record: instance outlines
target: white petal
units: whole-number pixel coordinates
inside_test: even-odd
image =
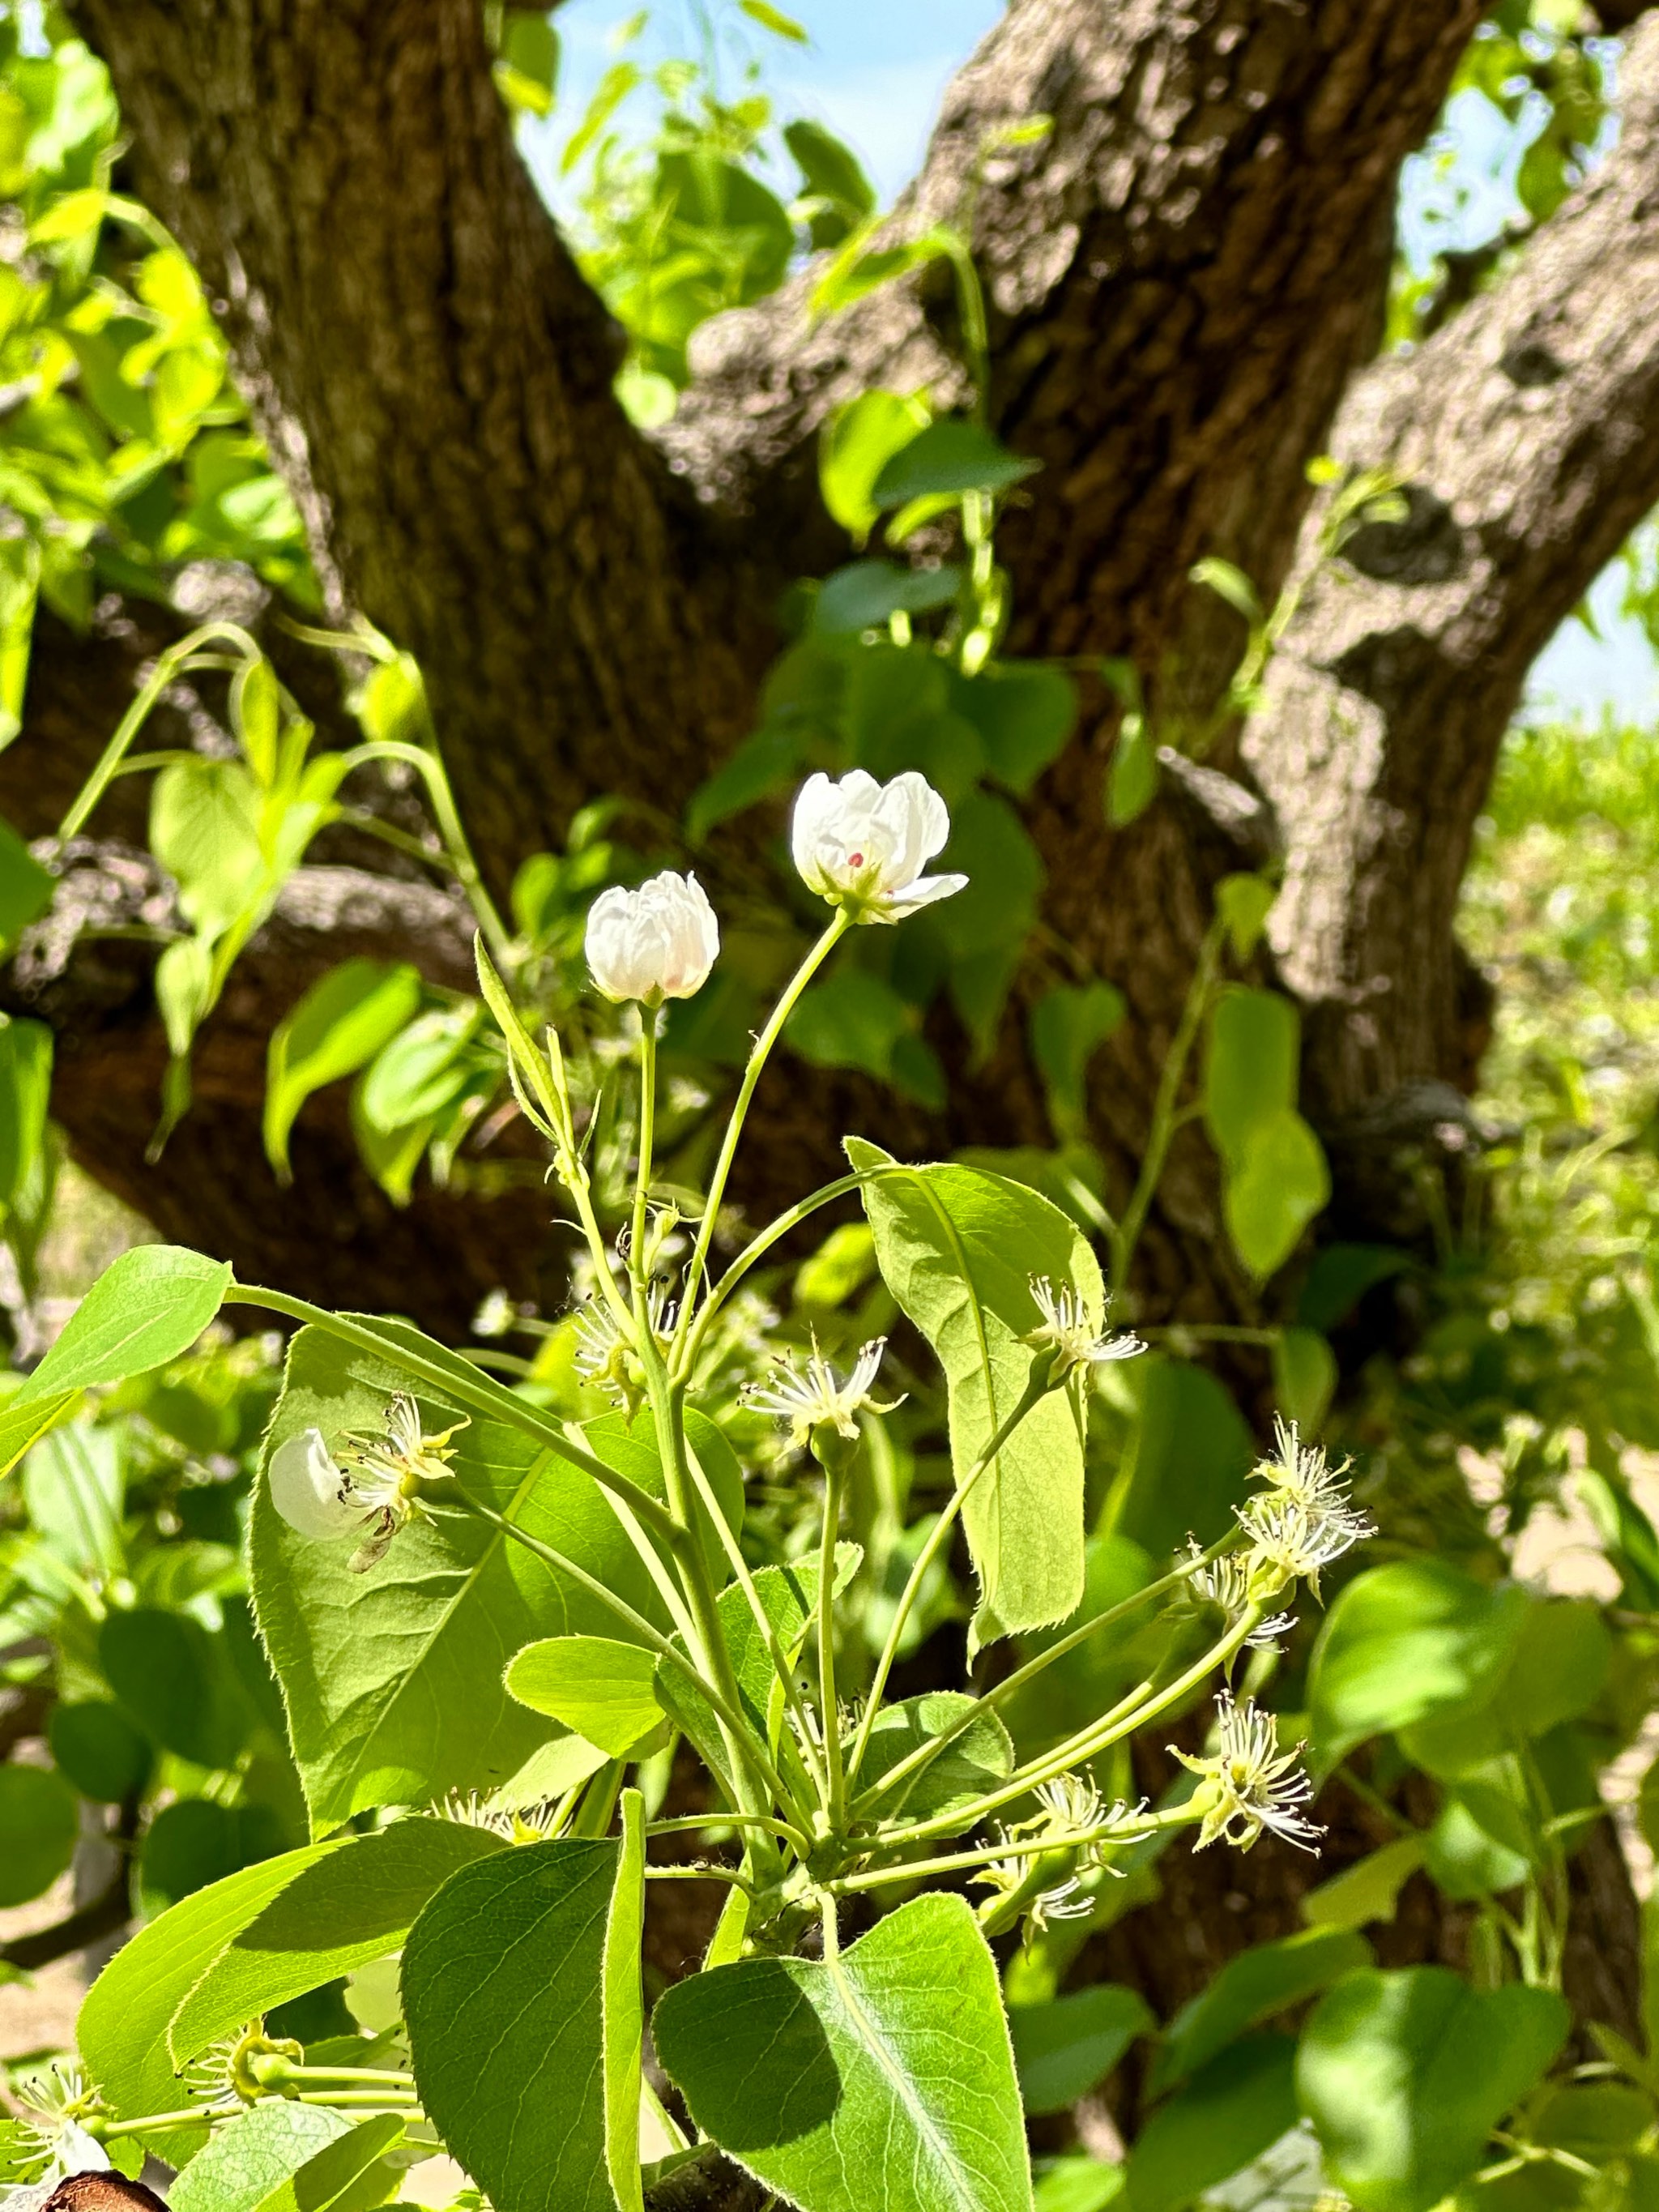
[[[272,1503],[283,1518],[301,1534],[316,1540],[336,1539],[357,1528],[363,1510],[342,1498],[343,1478],[319,1431],[313,1427],[286,1439],[270,1457],[268,1476]]]
[[[929,878],[919,878],[902,890],[890,896],[882,902],[884,919],[899,919],[924,907],[956,894],[967,886],[969,878],[965,875],[951,873]]]

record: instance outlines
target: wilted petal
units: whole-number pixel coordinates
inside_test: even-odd
[[[362,1522],[362,1507],[350,1503],[343,1473],[331,1456],[321,1431],[313,1426],[286,1439],[270,1455],[268,1472],[271,1501],[283,1518],[301,1534],[314,1540],[335,1540],[354,1531]]]

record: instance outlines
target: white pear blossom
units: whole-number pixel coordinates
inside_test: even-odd
[[[834,903],[849,908],[860,923],[890,923],[966,887],[964,874],[922,875],[924,865],[945,846],[951,829],[948,811],[941,796],[915,771],[905,771],[884,787],[863,769],[854,769],[836,782],[821,772],[810,777],[797,798],[791,823],[793,863],[809,889]]]
[[[864,1343],[851,1374],[843,1379],[815,1347],[802,1372],[787,1358],[774,1368],[767,1382],[745,1385],[742,1395],[752,1408],[789,1422],[793,1445],[805,1449],[817,1429],[828,1425],[849,1443],[859,1437],[858,1414],[866,1409],[880,1413],[890,1413],[901,1400],[881,1404],[870,1395],[887,1340],[883,1337]]]
[[[1107,1364],[1138,1356],[1146,1346],[1132,1334],[1103,1334],[1090,1321],[1082,1295],[1068,1285],[1056,1289],[1048,1277],[1030,1277],[1030,1289],[1042,1318],[1024,1340],[1036,1350],[1050,1350],[1054,1355],[1052,1377],[1056,1385],[1082,1366]]]
[[[338,1540],[354,1534],[362,1540],[349,1563],[352,1571],[365,1572],[382,1559],[394,1535],[413,1516],[421,1486],[447,1474],[453,1453],[449,1442],[465,1421],[430,1437],[422,1433],[419,1409],[411,1395],[398,1392],[386,1409],[385,1433],[345,1432],[331,1445],[314,1426],[287,1438],[271,1455],[268,1469],[272,1503],[285,1521],[301,1534],[316,1540]]]
[[[1195,1758],[1170,1747],[1177,1759],[1201,1779],[1191,1802],[1201,1816],[1196,1850],[1223,1839],[1248,1850],[1265,1828],[1299,1848],[1313,1850],[1322,1831],[1307,1818],[1304,1808],[1313,1796],[1312,1784],[1298,1765],[1302,1744],[1287,1753],[1279,1751],[1276,1717],[1248,1699],[1240,1706],[1224,1692],[1218,1700],[1218,1746],[1214,1753]]]
[[[665,871],[632,890],[615,886],[601,894],[589,911],[586,933],[586,955],[596,987],[614,1001],[636,1000],[653,1008],[666,999],[687,999],[702,988],[720,947],[719,924],[707,896],[695,877]]]

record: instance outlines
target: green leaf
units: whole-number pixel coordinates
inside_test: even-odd
[[[1127,1009],[1122,994],[1110,983],[1097,981],[1082,986],[1054,985],[1033,1006],[1029,1019],[1032,1054],[1048,1093],[1049,1110],[1058,1130],[1080,1129],[1086,1121],[1085,1078],[1095,1053],[1120,1025]]]
[[[1266,2033],[1234,2043],[1210,2062],[1152,2114],[1131,2149],[1127,2167],[1127,2197],[1134,2212],[1164,2212],[1188,2203],[1255,2159],[1296,2124],[1297,2114],[1293,2067],[1297,2046],[1292,2038]]]
[[[189,1349],[216,1316],[232,1277],[229,1263],[216,1263],[182,1247],[143,1244],[122,1254],[98,1278],[51,1349],[17,1395],[17,1400],[39,1401],[51,1395],[122,1381],[167,1364]]]
[[[125,1491],[125,1432],[120,1428],[80,1421],[58,1427],[31,1450],[22,1469],[23,1498],[31,1527],[62,1563],[77,1574],[108,1578],[125,1571],[126,1557],[121,1527]]]
[[[260,836],[260,793],[250,772],[237,761],[193,759],[168,763],[157,776],[150,805],[150,848],[157,860],[179,883],[181,907],[190,921],[199,927],[222,929],[265,893],[270,877]]]
[[[694,847],[700,845],[721,822],[790,786],[799,775],[801,758],[799,738],[794,731],[764,727],[742,744],[696,790],[687,805],[685,818],[687,839]]]
[[[692,1977],[667,1990],[652,2020],[656,2051],[700,2129],[763,2183],[805,2212],[1029,2212],[1032,2197],[1012,2052],[992,1960],[968,1905],[957,1897],[933,1893],[906,1903],[833,1961],[754,1958]]]
[[[1303,2109],[1316,2127],[1331,2176],[1363,2212],[1426,2212],[1480,2167],[1490,2131],[1540,2079],[1565,2039],[1571,2021],[1567,2004],[1553,1990],[1511,1985],[1479,1993],[1445,1967],[1418,1966],[1392,1972],[1365,1969],[1327,1992],[1304,2027],[1297,2065],[1297,2087]]]
[[[1113,829],[1131,824],[1151,804],[1158,788],[1158,766],[1155,745],[1139,713],[1126,714],[1112,752],[1107,787],[1107,821]]]
[[[76,2027],[76,2045],[88,2074],[117,2118],[132,2118],[177,2110],[181,2100],[167,2045],[167,2029],[174,2013],[219,1951],[302,1870],[338,1846],[323,1843],[248,1867],[195,1893],[140,1929],[101,1971],[81,2007]],[[158,2155],[178,2166],[205,2138],[206,2130],[191,2126],[150,2139]]]
[[[1122,2191],[1125,2168],[1083,2154],[1070,2154],[1037,2164],[1034,2212],[1105,2212]]]
[[[261,2101],[221,2127],[173,2186],[168,2202],[179,2212],[252,2212],[325,2147],[352,2132],[350,2121],[326,2108],[275,2100]]]
[[[1442,1561],[1425,1559],[1398,1561],[1361,1573],[1340,1593],[1327,1618],[1310,1664],[1308,1696],[1314,1736],[1322,1761],[1333,1763],[1365,1738],[1455,1711],[1480,1710],[1514,1656],[1528,1601],[1513,1585],[1490,1590]]]
[[[269,787],[276,776],[281,717],[279,688],[272,665],[262,656],[242,663],[233,678],[230,689],[231,720],[249,765],[259,784]]]
[[[812,603],[811,629],[816,636],[851,637],[885,624],[896,612],[922,613],[951,604],[961,585],[961,571],[951,563],[931,568],[909,568],[885,560],[871,559],[852,563],[833,572],[822,584]]]
[[[282,1181],[289,1180],[289,1135],[305,1100],[318,1090],[366,1066],[413,1018],[422,997],[420,977],[413,968],[364,959],[351,959],[331,969],[314,982],[270,1036],[263,1131],[265,1152]]]
[[[1040,2003],[1012,2006],[1008,2015],[1024,2107],[1030,2116],[1063,2111],[1092,2089],[1115,2067],[1133,2040],[1155,2027],[1152,2014],[1138,1992],[1118,1984],[1099,1984]]]
[[[607,2167],[620,2212],[644,2212],[640,2158],[640,2115],[643,2086],[642,2059],[645,2020],[640,1957],[644,1932],[646,1845],[644,1801],[638,1789],[623,1790],[621,1801],[622,1843],[615,1888],[607,1920],[601,1972],[604,2039],[604,2098]]]
[[[782,39],[803,45],[809,43],[807,33],[801,25],[771,4],[769,0],[738,0],[739,9],[752,20]]]
[[[201,1796],[179,1799],[158,1812],[146,1830],[138,1856],[138,1888],[143,1911],[153,1915],[245,1867],[278,1855],[286,1841],[279,1819],[269,1806],[256,1804],[229,1806]]]
[[[382,1563],[365,1575],[349,1571],[350,1547],[307,1540],[280,1519],[262,1482],[255,1497],[252,1542],[252,1586],[261,1631],[282,1685],[294,1749],[314,1825],[324,1828],[382,1803],[424,1803],[451,1788],[494,1790],[556,1731],[508,1696],[501,1679],[507,1662],[525,1645],[556,1634],[617,1635],[620,1625],[610,1609],[495,1528],[455,1510],[416,1521],[399,1534]],[[664,1631],[670,1620],[629,1539],[591,1477],[505,1422],[477,1418],[456,1436],[455,1482],[579,1563]],[[391,1395],[410,1382],[396,1361],[399,1344],[438,1365],[455,1357],[401,1323],[378,1322],[386,1358],[348,1347],[314,1327],[295,1339],[266,1449],[313,1425],[331,1440],[346,1430],[379,1430]],[[666,1492],[648,1417],[633,1429],[616,1415],[589,1426],[589,1447],[661,1498]],[[688,1416],[688,1434],[715,1488],[735,1514],[742,1480],[730,1448],[702,1415]],[[414,1390],[428,1432],[451,1426],[463,1413],[422,1383]]]
[[[532,1711],[552,1717],[612,1757],[629,1757],[662,1728],[664,1716],[654,1693],[656,1655],[643,1646],[594,1636],[566,1636],[532,1644],[514,1656],[505,1671],[506,1686],[513,1698]]]
[[[1111,1525],[1156,1559],[1164,1559],[1194,1534],[1202,1545],[1212,1543],[1233,1525],[1233,1508],[1246,1496],[1249,1474],[1259,1454],[1232,1395],[1213,1374],[1194,1364],[1154,1354],[1137,1360],[1131,1370],[1141,1404]]]
[[[1354,1929],[1393,1917],[1401,1888],[1423,1863],[1423,1845],[1418,1836],[1406,1836],[1384,1845],[1306,1894],[1301,1901],[1302,1917],[1310,1926],[1328,1929]]]
[[[934,421],[884,465],[872,488],[872,496],[878,507],[885,510],[929,495],[956,496],[974,492],[998,493],[1007,489],[1037,471],[1042,464],[1015,456],[984,427],[967,419],[953,417]]]
[[[1308,1433],[1317,1434],[1328,1409],[1339,1379],[1335,1358],[1327,1339],[1313,1329],[1291,1327],[1276,1336],[1272,1350],[1274,1405],[1280,1414]]]
[[[1004,1725],[994,1712],[985,1711],[920,1772],[880,1799],[882,1818],[932,1819],[961,1812],[1009,1778],[1015,1767],[1014,1747]],[[872,1725],[858,1778],[860,1789],[871,1788],[885,1773],[924,1745],[957,1725],[976,1701],[957,1692],[931,1692],[883,1707]]]
[[[219,1639],[191,1615],[149,1607],[111,1612],[98,1633],[99,1665],[124,1707],[156,1744],[208,1769],[227,1770],[234,1765],[246,1743],[252,1716]]]
[[[1330,1200],[1331,1183],[1324,1152],[1312,1128],[1294,1109],[1286,1109],[1256,1127],[1224,1178],[1224,1213],[1235,1249],[1258,1279],[1270,1276],[1291,1256],[1304,1230]]]
[[[0,820],[0,950],[14,945],[24,929],[50,907],[56,888],[56,878],[33,858],[27,846],[6,822]]]
[[[1526,1881],[1532,1866],[1528,1853],[1516,1849],[1504,1835],[1493,1833],[1481,1820],[1479,1799],[1473,1802],[1462,1793],[1449,1794],[1422,1842],[1422,1862],[1442,1894],[1457,1902],[1476,1901],[1515,1888]]]
[[[214,2042],[252,2018],[399,1949],[414,1920],[436,1891],[458,1871],[508,1847],[501,1837],[474,1826],[419,1817],[357,1838],[294,1873],[283,1889],[219,1948],[181,1999],[168,2024],[167,2038],[173,2064],[180,2069]]]
[[[0,1406],[0,1475],[9,1472],[31,1449],[79,1403],[82,1394],[76,1389],[58,1390],[39,1397],[25,1397],[21,1388]]]
[[[805,990],[787,1019],[784,1033],[786,1043],[804,1059],[820,1067],[858,1067],[884,1079],[890,1074],[895,1047],[911,1031],[918,1013],[881,977],[860,969],[842,965],[827,981]]]
[[[473,1072],[471,1047],[483,1015],[481,1001],[469,1000],[459,1006],[431,1010],[401,1026],[374,1056],[359,1092],[360,1112],[368,1127],[384,1135],[415,1126],[440,1114],[459,1097]]]
[[[403,1957],[404,2008],[421,2100],[449,2147],[501,2212],[613,2212],[606,2154],[625,2124],[637,2125],[638,2096],[628,2113],[607,2112],[607,2099],[626,2092],[627,2064],[606,2065],[606,2026],[627,2038],[627,2001],[607,2007],[607,1966],[617,1971],[622,1936],[638,1926],[637,1882],[622,1880],[623,1850],[615,1841],[562,1838],[512,1850],[458,1874],[428,1904],[411,1930]],[[611,1915],[623,1915],[617,1954],[607,1955]]]
[[[947,1375],[952,1462],[961,1484],[1026,1387],[1034,1357],[1024,1340],[1039,1320],[1030,1285],[1034,1275],[1075,1288],[1092,1326],[1102,1323],[1105,1297],[1097,1261],[1073,1222],[1030,1189],[981,1170],[952,1164],[892,1170],[889,1155],[860,1139],[848,1139],[847,1154],[858,1172],[883,1275],[899,1304],[932,1343]],[[1058,1621],[1077,1608],[1084,1582],[1082,1408],[1072,1389],[1048,1394],[1022,1421],[963,1504],[963,1520],[981,1586],[980,1603],[969,1632],[972,1649],[1002,1635]]]
[[[1248,576],[1234,564],[1217,557],[1206,557],[1195,563],[1188,572],[1192,582],[1208,586],[1250,625],[1260,624],[1264,616],[1257,592]]]
[[[1281,993],[1230,986],[1216,1002],[1208,1032],[1203,1075],[1205,1123],[1218,1153],[1230,1167],[1242,1167],[1255,1137],[1297,1100],[1301,1023],[1295,1006]]]
[[[1224,878],[1216,888],[1215,900],[1217,911],[1225,926],[1231,951],[1238,960],[1248,960],[1259,943],[1277,894],[1277,885],[1261,875],[1238,872]]]
[[[79,1791],[96,1802],[116,1804],[142,1787],[151,1762],[150,1745],[117,1705],[108,1700],[94,1699],[60,1703],[54,1707],[49,1724],[48,1738],[55,1764]]]
[[[395,2113],[370,2118],[331,2139],[261,2200],[254,2212],[365,2212],[391,2197],[401,2178],[397,2165],[381,2163],[384,2154],[398,2147],[405,2123]]]
[[[1065,671],[1044,661],[995,661],[977,677],[957,681],[952,689],[952,707],[980,732],[990,772],[1006,787],[1023,798],[1063,750],[1076,725],[1078,708],[1077,686]]]
[[[1253,1947],[1227,1961],[1205,1989],[1182,2008],[1167,2028],[1150,2077],[1149,2088],[1155,2096],[1199,2070],[1243,2032],[1372,1960],[1369,1945],[1354,1932],[1315,1930]]]
[[[41,1894],[69,1868],[78,1836],[78,1807],[75,1791],[57,1771],[9,1761],[0,1765],[0,1907],[15,1907]]]
[[[831,411],[820,434],[818,461],[820,492],[827,511],[861,547],[878,517],[879,509],[872,495],[876,480],[889,461],[916,436],[930,420],[927,408],[921,398],[872,389]],[[796,124],[792,131],[808,127]]]
[[[46,1134],[53,1057],[53,1034],[44,1023],[0,1015],[0,1221],[29,1186],[40,1158]]]

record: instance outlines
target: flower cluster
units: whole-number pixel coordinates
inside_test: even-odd
[[[1249,1598],[1255,1602],[1273,1598],[1296,1579],[1306,1579],[1317,1593],[1320,1574],[1355,1544],[1375,1534],[1374,1522],[1353,1504],[1345,1480],[1346,1465],[1332,1472],[1322,1449],[1301,1444],[1295,1423],[1276,1422],[1274,1453],[1259,1463],[1254,1474],[1270,1486],[1235,1510],[1246,1540]]]
[[[1307,1818],[1304,1808],[1313,1796],[1312,1784],[1298,1763],[1304,1746],[1298,1743],[1291,1752],[1279,1751],[1277,1717],[1248,1700],[1239,1706],[1225,1691],[1218,1700],[1218,1740],[1215,1752],[1195,1758],[1170,1747],[1180,1762],[1201,1778],[1190,1802],[1201,1820],[1195,1850],[1224,1839],[1242,1850],[1249,1850],[1265,1828],[1299,1848],[1313,1850],[1322,1831]]]
[[[1022,1850],[990,1862],[971,1878],[1004,1900],[1019,1900],[1023,1915],[1033,1929],[1041,1932],[1050,1922],[1086,1917],[1096,1907],[1091,1875],[1121,1872],[1110,1863],[1109,1845],[1137,1835],[1146,1811],[1145,1802],[1132,1805],[1121,1800],[1108,1807],[1093,1781],[1085,1774],[1069,1771],[1036,1787],[1040,1813],[1000,1832],[1004,1844],[1042,1844],[1042,1850]],[[1065,1870],[1057,1881],[1050,1878],[1062,1853]]]
[[[961,873],[927,877],[921,871],[948,839],[951,821],[944,801],[920,774],[908,770],[884,786],[857,769],[836,782],[820,772],[809,778],[797,799],[791,828],[794,862],[805,885],[860,923],[892,923],[966,886]],[[588,912],[585,951],[594,984],[607,998],[655,1008],[669,999],[690,998],[706,982],[719,952],[720,931],[713,908],[696,877],[666,870],[632,890],[615,886],[602,893]]]
[[[337,1540],[354,1534],[361,1539],[349,1565],[354,1572],[366,1572],[383,1559],[394,1536],[415,1515],[421,1487],[447,1474],[453,1450],[449,1440],[468,1424],[465,1420],[432,1437],[423,1434],[419,1408],[410,1395],[398,1392],[386,1408],[385,1433],[345,1432],[331,1445],[319,1430],[312,1426],[286,1439],[271,1455],[268,1472],[272,1501],[282,1517],[301,1535],[317,1540]]]
[[[1188,1585],[1200,1600],[1221,1611],[1230,1628],[1237,1624],[1252,1603],[1253,1559],[1248,1555],[1230,1552],[1209,1561],[1195,1540],[1189,1540],[1189,1553],[1194,1563]],[[1294,1616],[1285,1612],[1260,1620],[1245,1638],[1246,1647],[1260,1650],[1273,1649],[1295,1625]]]
[[[610,1302],[596,1292],[578,1307],[575,1326],[576,1343],[574,1363],[583,1381],[607,1395],[631,1419],[645,1396],[645,1373],[635,1344]],[[647,1324],[659,1349],[665,1351],[678,1319],[678,1305],[664,1285],[653,1283],[647,1294]]]

